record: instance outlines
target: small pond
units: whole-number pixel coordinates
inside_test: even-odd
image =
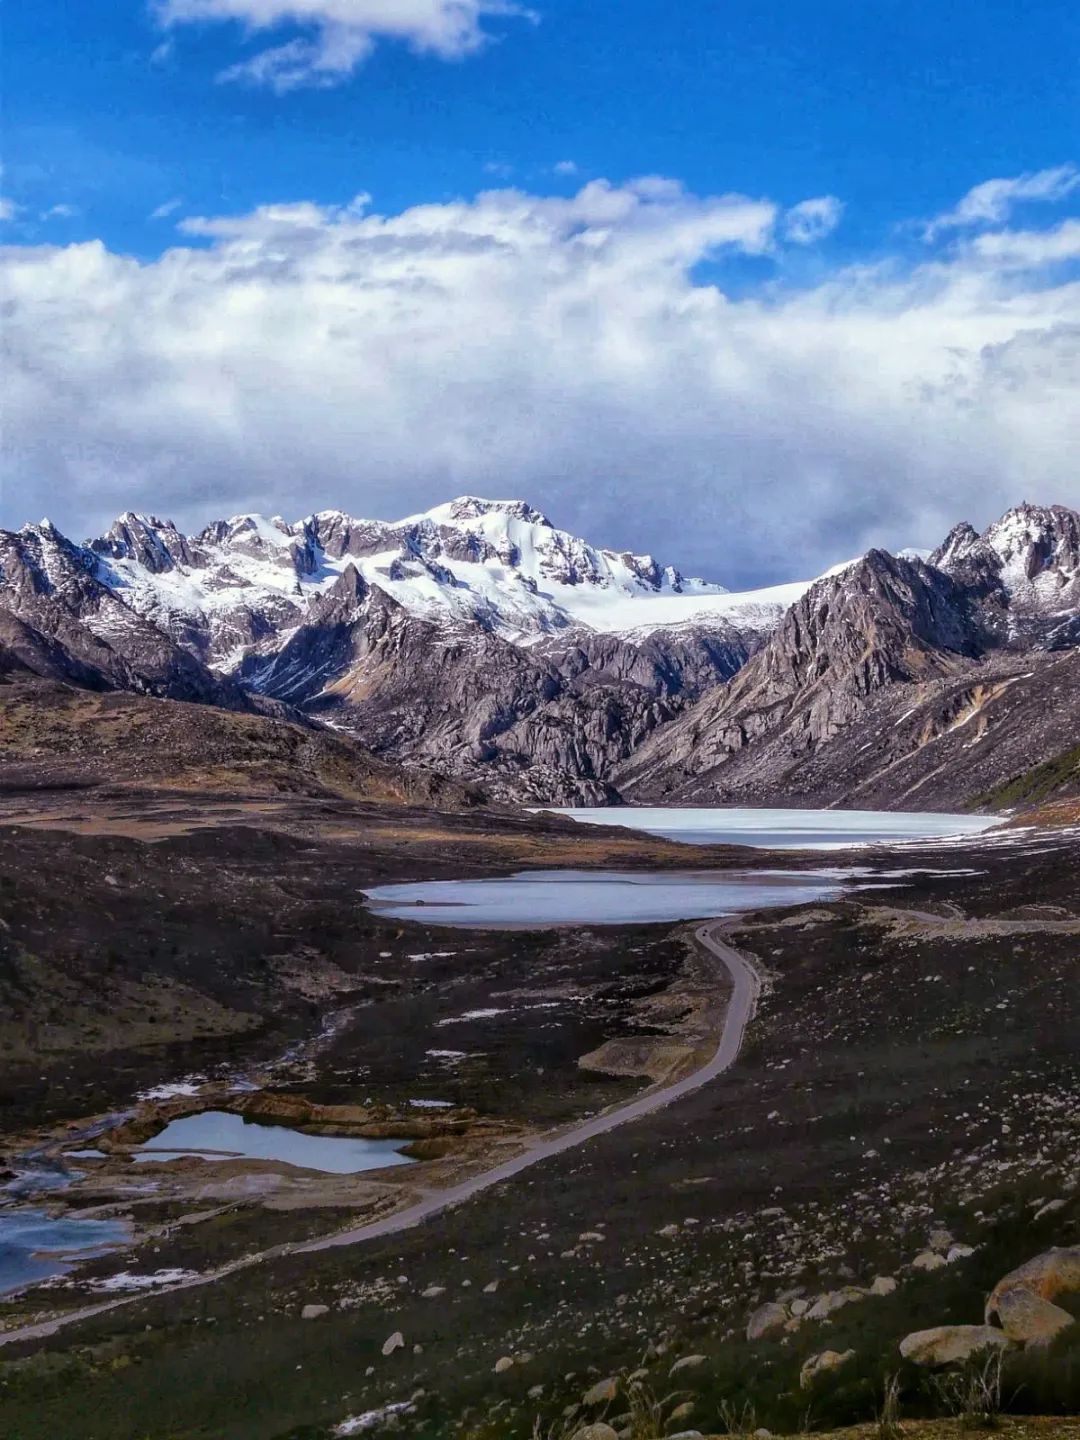
[[[286,1126],[257,1123],[230,1112],[208,1111],[172,1120],[164,1130],[133,1153],[136,1161],[165,1161],[191,1154],[209,1160],[246,1159],[271,1160],[332,1174],[347,1174],[412,1162],[399,1148],[408,1142],[398,1139],[374,1139],[306,1134]]]
[[[0,1296],[64,1273],[74,1260],[86,1258],[114,1244],[124,1243],[130,1236],[130,1227],[123,1222],[72,1218],[52,1218],[44,1211],[36,1209],[0,1210]]]

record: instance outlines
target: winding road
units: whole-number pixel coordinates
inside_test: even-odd
[[[382,1218],[314,1240],[277,1246],[152,1292],[158,1295],[204,1286],[251,1266],[284,1256],[316,1252],[396,1234],[416,1226],[431,1217],[458,1205],[544,1161],[573,1149],[594,1138],[661,1109],[705,1085],[731,1067],[738,1056],[760,992],[760,978],[750,961],[721,937],[737,923],[737,917],[728,917],[698,926],[694,936],[700,945],[726,967],[733,985],[716,1049],[708,1060],[690,1074],[673,1083],[651,1088],[633,1100],[534,1143],[513,1158],[451,1187],[429,1192],[416,1202]],[[48,1337],[68,1325],[147,1298],[145,1289],[0,1334],[0,1346]]]

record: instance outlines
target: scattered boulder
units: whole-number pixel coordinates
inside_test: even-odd
[[[998,1298],[995,1311],[995,1318],[1006,1336],[1012,1340],[1037,1347],[1048,1344],[1062,1331],[1075,1323],[1073,1317],[1064,1309],[1024,1288],[1017,1287],[1003,1292]]]
[[[976,1355],[988,1350],[1003,1350],[1011,1348],[1012,1342],[1001,1330],[989,1326],[969,1325],[947,1325],[911,1333],[902,1340],[899,1347],[901,1356],[917,1365],[928,1367],[937,1367],[964,1362]]]
[[[926,1250],[916,1255],[912,1262],[912,1269],[923,1271],[932,1271],[944,1267],[948,1263],[944,1256],[933,1250]]]
[[[329,1306],[324,1304],[310,1303],[304,1305],[301,1311],[301,1320],[312,1320],[317,1319],[329,1313]]]
[[[509,1356],[502,1356],[496,1362],[493,1368],[495,1374],[502,1374],[512,1368],[514,1364],[513,1358]]]
[[[829,1349],[810,1357],[804,1364],[800,1372],[800,1388],[808,1388],[819,1374],[839,1367],[855,1357],[856,1352],[852,1349],[842,1352]]]
[[[848,1286],[841,1290],[828,1292],[818,1296],[806,1314],[806,1319],[815,1321],[827,1319],[831,1314],[847,1305],[863,1298],[866,1292],[854,1286]]]
[[[436,1298],[446,1293],[446,1287],[434,1284],[424,1289],[421,1293],[421,1297],[427,1299]]]
[[[405,1346],[405,1341],[402,1332],[396,1331],[387,1338],[382,1347],[382,1356],[387,1357]]]
[[[999,1312],[1001,1299],[1008,1292],[1021,1289],[1045,1301],[1054,1301],[1058,1296],[1080,1292],[1080,1246],[1050,1249],[1022,1265],[1002,1278],[994,1288],[986,1302],[985,1317],[988,1324],[1000,1323]]]
[[[588,1407],[609,1403],[616,1398],[619,1388],[619,1381],[617,1377],[608,1377],[599,1381],[588,1389],[582,1397],[582,1403]]]
[[[774,1332],[783,1328],[789,1317],[787,1307],[776,1302],[767,1302],[756,1309],[750,1316],[747,1323],[746,1334],[747,1340],[752,1342],[761,1339]]]
[[[574,1433],[572,1440],[620,1440],[617,1433],[609,1424],[599,1422],[585,1426]]]
[[[679,1422],[689,1419],[693,1413],[695,1408],[693,1401],[687,1400],[676,1405],[671,1411],[668,1417],[668,1423]]]
[[[1061,1198],[1057,1198],[1049,1201],[1036,1210],[1034,1218],[1038,1220],[1046,1216],[1057,1212],[1064,1208],[1067,1202]]]
[[[876,1296],[888,1296],[895,1292],[898,1287],[898,1283],[895,1277],[889,1276],[876,1276],[870,1287],[870,1294]]]

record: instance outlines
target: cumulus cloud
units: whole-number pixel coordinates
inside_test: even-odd
[[[337,85],[349,77],[382,38],[406,43],[418,52],[433,54],[443,59],[458,59],[479,50],[490,37],[486,22],[496,17],[536,17],[514,0],[155,0],[153,8],[163,26],[174,27],[186,23],[236,21],[253,34],[287,27],[300,28],[300,34],[227,67],[218,77],[225,81],[239,81],[267,87],[280,94],[303,87],[325,88]]]
[[[927,224],[924,231],[925,238],[933,239],[949,229],[1006,224],[1016,204],[1029,201],[1058,202],[1080,187],[1080,171],[1071,163],[1010,178],[997,178],[986,181],[969,190],[955,208],[936,217]]]
[[[296,516],[327,505],[389,518],[459,493],[521,495],[598,542],[635,548],[732,584],[811,574],[870,545],[932,545],[958,517],[981,521],[1023,497],[1078,502],[1080,439],[1080,284],[968,248],[910,267],[895,259],[838,270],[809,289],[784,282],[789,213],[765,199],[695,195],[656,175],[620,187],[595,181],[566,198],[496,188],[469,200],[377,215],[364,205],[270,204],[247,215],[188,217],[182,230],[194,238],[149,263],[91,244],[12,247],[5,251],[7,524],[45,512],[76,533],[95,531],[129,505],[199,526],[215,515],[253,509]],[[774,278],[747,294],[741,255],[770,257]],[[723,286],[729,256],[740,288]]]
[[[0,222],[9,222],[15,219],[21,208],[12,198],[4,196],[0,196]]]

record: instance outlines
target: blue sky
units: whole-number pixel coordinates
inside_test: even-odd
[[[537,0],[523,8],[468,0],[39,0],[5,10],[3,153],[7,251],[20,318],[12,333],[23,381],[8,400],[2,523],[48,505],[58,523],[92,529],[117,508],[168,508],[193,525],[223,507],[304,510],[306,498],[387,515],[467,489],[525,494],[568,526],[739,582],[814,568],[866,543],[932,543],[945,517],[988,520],[993,505],[1022,497],[1077,500],[1074,419],[1079,241],[1069,227],[1080,208],[1080,8],[1072,1],[787,0],[684,4],[646,0]],[[497,314],[482,303],[501,278],[443,264],[465,233],[501,266],[510,246],[519,267]],[[596,288],[565,294],[565,265],[578,263],[583,236],[615,259]],[[419,299],[399,323],[367,308],[372,290],[399,296],[405,272]],[[721,516],[751,527],[755,548],[699,539]],[[240,330],[211,334],[202,301],[211,287]],[[747,199],[730,236],[709,206],[731,191]],[[488,190],[521,192],[514,214],[475,199]],[[879,387],[855,398],[877,356],[892,351]],[[694,524],[690,543],[669,515],[673,493]],[[670,177],[671,193],[628,189],[641,176]],[[86,418],[107,386],[112,414]],[[377,269],[391,244],[405,271]],[[479,316],[498,340],[477,351]],[[573,378],[568,353],[594,354]],[[298,207],[284,226],[265,207]],[[300,349],[310,356],[303,375],[289,369]],[[818,217],[799,240],[799,215]]]
[[[172,238],[148,214],[177,198],[189,214],[247,210],[268,199],[342,202],[364,189],[381,210],[446,199],[505,181],[535,189],[570,192],[577,177],[552,174],[558,161],[573,161],[584,176],[676,175],[698,193],[734,190],[788,201],[823,192],[847,197],[849,216],[836,245],[853,249],[887,243],[898,217],[936,213],[979,181],[1061,163],[1075,155],[1080,124],[1080,10],[1072,0],[1041,0],[1036,8],[1013,0],[834,0],[673,4],[644,0],[541,0],[536,20],[493,17],[484,24],[492,40],[483,52],[449,63],[388,39],[341,85],[277,95],[264,88],[214,80],[229,65],[267,42],[306,33],[289,23],[253,41],[235,21],[172,27],[168,57],[152,59],[165,34],[141,0],[40,0],[6,9],[4,150],[7,185],[37,215],[59,204],[79,207],[79,218],[27,219],[27,234],[54,240],[100,236],[112,247],[152,255]]]

